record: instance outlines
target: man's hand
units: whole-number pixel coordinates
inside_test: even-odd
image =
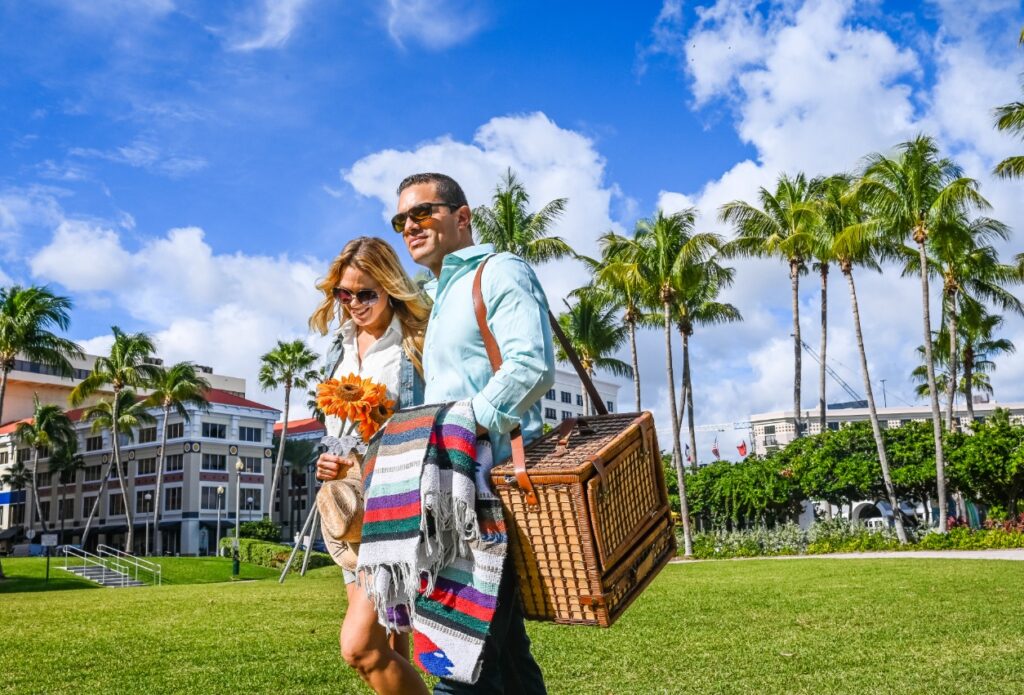
[[[324,453],[319,456],[317,463],[316,479],[324,481],[336,480],[345,477],[350,467],[356,464],[355,459],[340,457],[332,454]]]

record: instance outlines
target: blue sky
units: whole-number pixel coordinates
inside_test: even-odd
[[[859,158],[925,130],[982,181],[999,218],[1016,227],[1024,220],[1019,186],[989,181],[990,166],[1017,145],[991,129],[990,109],[1018,97],[1024,52],[1015,45],[1024,17],[1019,1],[981,0],[965,10],[949,0],[921,3],[831,1],[586,3],[267,0],[204,3],[185,0],[74,0],[28,3],[0,0],[0,282],[50,283],[76,299],[73,335],[100,350],[109,324],[154,332],[169,359],[192,359],[250,379],[251,396],[257,356],[277,339],[305,336],[304,321],[316,300],[310,284],[347,240],[359,234],[391,235],[385,222],[399,178],[416,169],[439,168],[460,177],[474,204],[484,202],[506,165],[519,171],[537,203],[567,195],[571,205],[558,231],[586,251],[607,228],[626,230],[657,207],[698,206],[705,228],[723,231],[713,217],[717,205],[771,183],[780,170],[828,173],[855,166]],[[698,420],[711,423],[786,406],[788,295],[784,268],[766,262],[744,262],[729,298],[745,313],[744,325],[710,330],[695,340]],[[891,273],[864,281],[873,367],[909,400],[916,316],[914,285]],[[665,395],[659,337],[644,335],[646,404],[664,421]],[[846,298],[833,283],[837,368],[855,385]],[[584,278],[580,267],[565,265],[539,269],[553,303]],[[997,399],[1024,399],[1019,360],[1008,360],[996,377]],[[809,342],[816,344],[817,287],[809,276],[803,291]],[[805,404],[813,404],[815,368],[806,366]],[[1024,348],[1022,322],[1010,321],[1006,331]],[[1006,251],[1021,251],[1017,236]]]

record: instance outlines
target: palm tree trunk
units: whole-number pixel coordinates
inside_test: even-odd
[[[689,345],[689,337],[685,331],[680,331],[682,340],[683,378],[683,398],[687,414],[687,421],[689,433],[689,445],[693,457],[690,463],[692,471],[696,472],[698,468],[698,461],[695,434],[695,421],[693,403],[693,392],[692,373],[690,368]]]
[[[59,513],[60,521],[60,542],[64,544],[65,520],[65,513],[66,489],[67,485],[62,482],[61,489]]]
[[[869,411],[869,417],[882,472],[884,486],[889,504],[893,510],[894,522],[900,544],[907,544],[907,538],[891,477],[884,441],[879,422],[872,387],[862,330],[855,285],[851,269],[844,269],[851,295],[851,303],[854,325]]]
[[[5,368],[0,369],[0,424],[3,424],[3,410],[7,385],[9,372],[10,370],[5,367]]]
[[[819,376],[819,431],[823,432],[827,429],[826,414],[826,365],[827,343],[827,297],[829,265],[823,262],[820,269],[821,285],[820,315],[821,333]]]
[[[82,548],[86,550],[88,535],[94,518],[101,502],[106,493],[111,470],[114,463],[113,457],[102,475],[100,488],[86,522],[81,539]]]
[[[38,449],[33,445],[33,460],[31,481],[34,501],[34,508],[40,522],[42,531],[46,533],[47,529],[46,520],[43,515],[38,489]]]
[[[119,416],[118,401],[120,389],[115,388],[112,406],[112,454],[123,500],[123,504],[127,526],[127,532],[125,544],[125,552],[133,554],[133,524],[132,501],[129,497],[126,478],[121,463],[121,457],[118,421]]]
[[[965,349],[963,359],[963,364],[965,387],[965,397],[966,407],[969,419],[973,422],[975,417],[973,405],[973,349],[969,342]]]
[[[159,519],[161,504],[167,429],[167,423],[169,416],[169,405],[165,404],[163,410],[163,423],[161,431],[161,439],[157,463],[157,479],[155,493],[154,506],[152,511],[153,515],[154,552],[159,557],[162,553],[162,535],[159,531]]]
[[[953,429],[954,408],[956,393],[958,360],[957,339],[957,299],[955,289],[949,298],[948,323],[948,328],[950,336],[949,351],[949,379],[946,391],[947,402],[946,429],[950,433]]]
[[[581,378],[580,383],[582,406],[582,415],[586,416],[590,414],[590,400],[589,395],[585,387],[582,379]]]
[[[927,253],[925,243],[927,236],[923,229],[914,235],[918,244],[921,278],[925,356],[927,378],[931,405],[936,458],[937,493],[939,509],[939,532],[947,531],[947,504],[941,417],[935,375],[931,334]]]
[[[631,358],[631,364],[633,371],[634,392],[636,408],[636,412],[641,412],[641,391],[638,358],[636,342],[636,320],[628,320],[630,338]]]
[[[684,553],[685,557],[691,557],[693,550],[688,505],[685,486],[685,473],[680,450],[680,422],[676,408],[676,397],[674,383],[674,374],[672,360],[670,303],[666,300],[663,305],[669,401],[673,430],[673,457],[677,472],[680,503],[680,513],[683,526],[684,544]]]
[[[281,436],[279,443],[278,453],[272,478],[272,485],[270,491],[265,518],[271,518],[274,501],[279,482],[280,475],[283,465],[285,446],[288,428],[288,422],[290,406],[291,381],[285,383],[285,394],[283,420]]]
[[[794,438],[799,438],[801,434],[800,410],[802,349],[799,315],[799,272],[800,266],[798,261],[790,260],[790,271],[792,291],[792,304],[794,351],[794,379],[793,402],[793,412],[795,432]]]

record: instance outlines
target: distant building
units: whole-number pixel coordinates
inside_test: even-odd
[[[557,368],[554,385],[541,399],[543,422],[553,427],[563,420],[581,416],[584,402],[582,386],[578,375],[572,370]],[[593,382],[609,412],[618,412],[618,394],[621,384],[593,377]]]
[[[315,459],[307,461],[288,461],[287,450],[281,480],[280,493],[274,504],[274,517],[281,522],[283,527],[282,532],[285,538],[290,539],[300,531],[316,492]],[[288,441],[308,441],[316,444],[327,434],[324,425],[314,418],[289,421],[287,437]],[[273,435],[275,439],[280,438],[283,423],[279,422],[274,425]]]
[[[121,547],[127,531],[125,505],[131,505],[134,517],[134,550],[141,553],[155,504],[162,504],[159,529],[149,528],[152,549],[154,534],[161,533],[164,553],[190,555],[214,553],[219,505],[222,536],[235,519],[236,485],[239,490],[240,519],[262,519],[271,479],[273,426],[281,411],[245,398],[245,379],[215,374],[206,367],[200,369],[213,387],[206,395],[211,407],[205,413],[189,405],[187,422],[173,411],[169,419],[162,500],[154,500],[162,412],[157,408],[150,411],[157,419],[157,424],[135,429],[130,437],[122,433],[121,450],[127,489],[123,495],[114,470],[94,520],[88,542],[91,548],[100,542]],[[67,412],[74,422],[85,466],[66,487],[49,471],[47,455],[39,459],[39,497],[47,530],[59,534],[61,543],[79,543],[112,453],[110,431],[92,433],[90,424],[81,420],[85,407]],[[31,417],[33,392],[44,402],[66,406],[68,394],[88,373],[96,358],[91,356],[75,362],[74,375],[62,378],[40,365],[21,361],[11,374],[4,411],[6,423],[0,425],[0,474],[17,461],[31,462],[32,451],[13,440],[17,424]],[[0,540],[20,542],[29,526],[40,532],[31,491],[0,489]],[[245,466],[240,475],[236,470],[238,460]]]
[[[783,447],[795,439],[795,430],[792,411],[779,411],[752,415],[750,421],[754,454],[764,455]],[[931,421],[931,406],[908,406],[904,407],[885,407],[876,409],[882,428],[894,428],[913,421]],[[835,430],[852,422],[869,421],[868,407],[851,407],[860,403],[849,404],[837,404],[841,407],[829,406],[826,410],[826,427]],[[983,421],[997,408],[1007,409],[1011,415],[1011,420],[1019,424],[1024,424],[1024,403],[1001,403],[989,402],[974,404],[975,419]],[[809,409],[800,412],[804,431],[812,435],[821,432],[817,409]],[[968,418],[965,405],[958,405],[955,409],[955,423],[959,425],[966,423]]]

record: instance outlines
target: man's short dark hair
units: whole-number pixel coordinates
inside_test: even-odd
[[[401,182],[397,190],[399,197],[406,188],[415,185],[431,183],[435,184],[437,194],[441,202],[461,207],[469,205],[466,196],[460,185],[452,178],[444,174],[428,172],[410,175]]]

